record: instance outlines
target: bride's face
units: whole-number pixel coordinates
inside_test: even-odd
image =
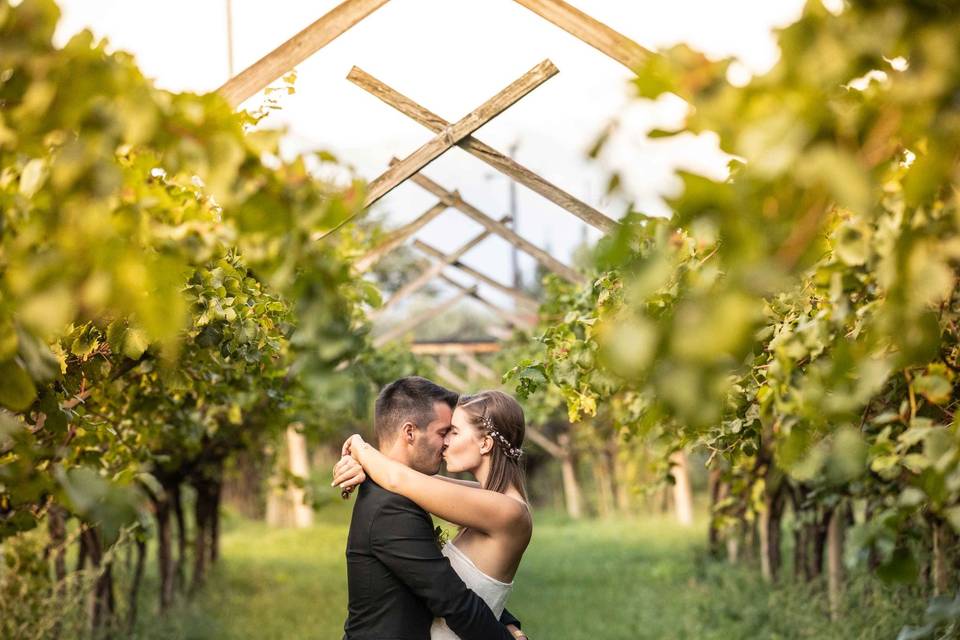
[[[469,417],[461,408],[457,408],[453,413],[450,429],[444,439],[445,448],[444,457],[448,473],[456,473],[474,470],[479,467],[483,459],[482,448],[484,448],[484,439],[479,430],[471,424]]]

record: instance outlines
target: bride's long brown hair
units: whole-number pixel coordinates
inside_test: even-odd
[[[490,435],[491,428],[503,438],[493,436],[494,446],[491,452],[491,470],[484,489],[505,493],[511,486],[517,489],[526,502],[527,498],[525,471],[525,461],[523,456],[510,455],[510,450],[519,451],[523,444],[525,433],[525,418],[522,408],[516,400],[508,394],[494,389],[460,397],[457,406],[467,414],[471,423],[481,434]]]

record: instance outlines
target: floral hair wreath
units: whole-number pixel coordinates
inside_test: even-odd
[[[519,460],[523,453],[522,449],[512,446],[508,439],[495,429],[494,424],[491,418],[485,414],[481,417],[481,421],[488,433],[500,447],[508,458],[515,460]]]

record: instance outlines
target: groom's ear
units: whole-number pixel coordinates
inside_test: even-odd
[[[401,428],[401,437],[404,438],[404,442],[409,445],[413,444],[416,436],[417,426],[410,422],[405,422]]]

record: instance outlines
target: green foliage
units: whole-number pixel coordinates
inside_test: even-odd
[[[960,525],[960,436],[956,422],[958,353],[956,272],[960,203],[956,186],[960,171],[960,40],[960,18],[948,3],[852,2],[836,15],[811,0],[800,20],[779,32],[781,58],[771,71],[740,88],[725,81],[729,61],[711,62],[683,45],[653,57],[637,71],[636,89],[640,99],[675,92],[691,104],[683,132],[717,132],[721,148],[735,157],[725,182],[682,172],[683,192],[671,201],[675,214],[669,221],[632,217],[598,248],[590,286],[550,288],[537,338],[507,375],[523,396],[543,390],[563,397],[571,419],[611,420],[628,434],[657,444],[665,454],[682,447],[703,447],[735,494],[717,506],[715,521],[720,527],[760,515],[783,486],[798,497],[797,510],[816,520],[841,505],[852,506],[855,522],[848,558],[853,565],[875,558],[881,579],[912,580],[936,522]]]
[[[0,487],[0,539],[37,525],[51,500],[70,506],[73,514],[101,526],[108,540],[143,507],[142,490],[156,495],[162,484],[216,467],[235,450],[261,450],[288,422],[316,415],[352,374],[333,371],[367,347],[362,305],[376,300],[375,293],[350,271],[349,258],[365,249],[361,241],[346,235],[320,243],[315,238],[355,211],[364,196],[359,181],[345,190],[317,181],[307,170],[311,157],[278,158],[279,132],[253,127],[267,112],[235,113],[218,95],[173,94],[153,87],[126,52],[111,53],[86,30],[58,50],[50,41],[60,13],[52,0],[26,0],[15,6],[0,0],[0,323]]]

